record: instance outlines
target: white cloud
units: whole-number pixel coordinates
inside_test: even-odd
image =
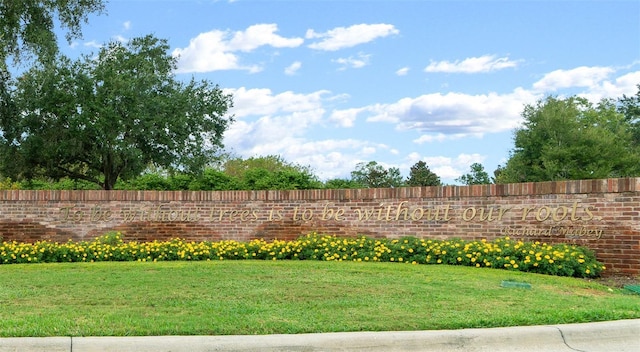
[[[552,92],[562,88],[581,87],[594,88],[616,71],[612,68],[608,67],[590,67],[582,66],[568,70],[556,70],[549,73],[545,74],[543,78],[533,84],[533,88],[539,91]]]
[[[518,65],[518,61],[513,61],[506,57],[496,58],[496,55],[483,55],[485,56],[467,58],[461,61],[458,60],[454,62],[446,61],[432,62],[423,70],[426,72],[433,73],[437,72],[452,73],[482,73],[491,72],[508,68],[513,68]]]
[[[378,38],[384,37],[400,33],[393,25],[387,24],[359,24],[348,27],[338,27],[323,33],[318,33],[311,29],[306,32],[306,39],[312,39],[321,38],[321,41],[310,44],[308,48],[327,51],[335,51],[341,49],[355,46],[361,44],[370,42]]]
[[[131,21],[125,21],[123,24],[123,29],[126,31],[130,29],[131,27]]]
[[[357,162],[373,160],[382,151],[395,152],[388,146],[377,142],[349,139],[330,139],[311,141],[307,136],[323,126],[325,113],[324,105],[345,98],[341,96],[331,96],[329,92],[323,90],[305,94],[288,91],[276,94],[269,89],[249,89],[243,87],[235,89],[225,89],[225,93],[233,93],[234,107],[228,112],[235,115],[236,120],[225,133],[224,144],[244,157],[275,154],[280,155],[288,161],[304,165],[313,165],[319,178],[326,179],[348,176]],[[343,111],[341,116],[334,114],[328,120],[343,126],[353,125],[350,115],[356,116],[357,112]]]
[[[229,111],[239,119],[248,116],[268,116],[282,114],[298,113],[322,109],[322,101],[329,91],[323,90],[318,91],[307,94],[297,93],[286,91],[275,95],[270,89],[249,89],[243,87],[235,89],[225,89],[225,93],[229,93],[233,95],[234,107]]]
[[[242,65],[236,52],[249,52],[261,46],[269,46],[277,48],[300,46],[305,39],[299,38],[286,38],[276,34],[278,29],[276,24],[259,24],[248,27],[245,31],[234,32],[215,30],[203,33],[191,39],[189,45],[185,48],[176,48],[172,54],[179,57],[179,65],[178,72],[182,73],[195,72],[207,72],[219,70],[247,70],[251,72],[257,72],[262,69],[255,65]]]
[[[407,75],[409,71],[409,67],[404,67],[394,72],[399,76],[403,76]]]
[[[245,31],[236,31],[228,43],[229,50],[234,51],[238,51],[249,52],[261,46],[267,45],[278,48],[290,47],[298,47],[303,43],[304,39],[300,38],[285,38],[276,34],[278,28],[276,24],[259,24],[248,27]]]
[[[521,121],[520,114],[525,104],[533,103],[538,97],[529,92],[519,88],[508,94],[501,95],[494,93],[475,95],[459,93],[434,93],[411,98],[404,98],[390,104],[377,104],[366,107],[363,111],[369,113],[368,122],[386,122],[396,124],[396,129],[401,131],[408,130],[417,130],[425,135],[416,141],[420,143],[441,139],[443,135],[460,137],[469,135],[480,136],[485,133],[491,133],[511,130],[519,125]]]
[[[298,93],[290,91],[275,93],[268,89],[250,89],[242,87],[225,91],[234,95],[234,108],[229,112],[236,115],[236,121],[225,135],[225,144],[246,157],[258,155],[277,154],[289,161],[305,165],[313,165],[316,174],[323,179],[347,177],[357,163],[374,160],[387,167],[398,167],[406,173],[414,163],[422,159],[444,182],[449,182],[469,171],[469,166],[475,162],[484,163],[486,156],[479,154],[460,154],[454,157],[424,155],[414,152],[403,151],[397,141],[387,145],[375,142],[375,127],[371,129],[371,140],[347,139],[326,139],[317,141],[311,140],[327,131],[322,131],[330,122],[340,127],[356,127],[356,121],[369,123],[380,122],[393,124],[394,128],[389,128],[389,142],[395,138],[411,140],[416,144],[456,142],[467,137],[480,138],[487,134],[508,131],[520,126],[523,107],[544,97],[544,93],[531,89],[516,88],[510,93],[467,94],[459,92],[434,93],[402,98],[387,104],[380,103],[343,109],[332,108],[346,103],[344,95],[335,95],[325,89],[309,93]],[[634,94],[638,90],[635,86],[640,80],[640,71],[623,73],[615,78],[600,81],[598,85],[583,90],[582,95],[620,97],[619,93]],[[416,133],[417,139],[406,134],[410,131]],[[487,138],[481,142],[491,143]],[[357,126],[364,130],[368,126]]]
[[[298,61],[296,61],[284,69],[286,70],[284,71],[286,75],[295,75],[302,65],[302,63]]]
[[[476,153],[472,154],[460,154],[456,157],[436,156],[423,156],[419,153],[413,152],[407,155],[401,165],[395,165],[401,169],[408,170],[419,161],[424,161],[429,169],[441,178],[443,182],[447,183],[447,179],[451,182],[465,173],[469,172],[469,166],[474,163],[482,163],[487,158],[484,156]]]
[[[451,134],[438,133],[434,134],[423,134],[418,138],[413,140],[414,143],[419,144],[429,143],[436,142],[443,142],[449,140],[454,140],[472,136],[476,137],[481,138],[483,134],[481,133],[477,133],[473,134],[465,133]]]
[[[103,45],[95,41],[88,41],[83,44],[83,46],[93,48],[101,48],[102,46]]]
[[[630,96],[636,94],[638,90],[637,85],[640,84],[640,71],[633,72],[630,72],[614,79],[613,81],[605,80],[601,82],[596,86],[590,87],[589,91],[578,95],[585,97],[594,102],[601,100],[603,98],[618,98],[624,95]]]
[[[282,154],[286,156],[286,160],[290,160],[302,165],[313,165],[317,175],[323,180],[349,177],[350,172],[354,170],[357,163],[371,161],[371,152],[375,150],[387,150],[387,146],[373,142],[351,139],[338,140],[330,139],[329,140],[309,141],[291,146],[283,150]]]
[[[322,103],[324,95],[328,95],[328,91],[318,91],[308,94],[295,93],[288,91],[277,94],[268,89],[247,89],[242,87],[237,89],[228,89],[224,92],[233,94],[234,106],[228,113],[235,115],[236,120],[225,133],[225,145],[229,146],[244,156],[277,154],[287,157],[285,151],[291,148],[297,148],[306,141],[303,137],[314,126],[320,124],[325,113]],[[293,159],[286,160],[297,162]]]
[[[344,70],[348,68],[361,68],[369,64],[370,55],[367,55],[360,53],[355,58],[351,56],[347,58],[341,58],[333,60],[332,61],[341,65],[340,70]]]
[[[482,163],[487,158],[484,156],[476,153],[472,154],[465,154],[463,153],[454,158],[439,156],[429,157],[425,157],[420,160],[426,161],[425,162],[432,172],[436,173],[441,179],[454,179],[459,177],[468,171],[471,164],[476,163]]]
[[[364,110],[363,108],[351,108],[353,109],[338,110],[331,113],[329,120],[336,123],[336,125],[343,127],[353,127],[353,126],[358,114]]]

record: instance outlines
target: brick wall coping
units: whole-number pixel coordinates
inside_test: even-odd
[[[530,196],[553,194],[587,194],[640,192],[640,177],[632,178],[556,181],[533,183],[498,184],[463,186],[419,187],[356,189],[281,190],[255,191],[251,190],[233,191],[141,191],[119,190],[106,191],[101,190],[0,190],[0,201],[161,201],[288,201],[303,200],[307,201],[322,200],[382,199],[395,198],[409,199],[414,198],[444,198],[477,197]]]

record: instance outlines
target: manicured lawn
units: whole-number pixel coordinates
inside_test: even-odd
[[[456,266],[385,263],[299,261],[245,261],[160,262],[156,263],[122,262],[0,265],[0,336],[115,336],[138,335],[207,335],[297,333],[349,331],[420,330],[572,323],[633,318],[640,318],[640,295],[581,279],[551,276],[493,269]],[[503,280],[526,282],[532,285],[531,289],[500,287]]]

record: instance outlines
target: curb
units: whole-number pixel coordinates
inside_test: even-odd
[[[4,338],[0,339],[0,352],[130,352],[176,352],[243,351],[383,351],[387,352],[404,351],[492,351],[496,352],[505,351],[523,352],[544,351],[568,351],[597,352],[604,351],[633,352],[640,351],[640,319],[632,319],[597,323],[474,329],[423,331],[379,332],[351,332],[285,335],[197,336],[99,337],[84,337]]]

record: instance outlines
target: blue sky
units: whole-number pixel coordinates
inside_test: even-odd
[[[386,167],[398,167],[406,177],[411,166],[422,159],[448,185],[469,170],[470,163],[481,162],[490,175],[499,164],[504,164],[513,146],[513,132],[520,124],[523,107],[547,96],[581,95],[593,100],[635,94],[640,83],[640,1],[270,1],[110,0],[103,15],[93,16],[83,28],[83,38],[70,43],[60,41],[64,54],[71,56],[97,51],[104,43],[152,34],[168,40],[173,55],[179,56],[178,78],[187,80],[193,77],[210,80],[234,95],[234,122],[225,135],[225,148],[242,157],[280,155],[287,161],[310,166],[321,179],[347,178],[359,162],[375,161]]]

